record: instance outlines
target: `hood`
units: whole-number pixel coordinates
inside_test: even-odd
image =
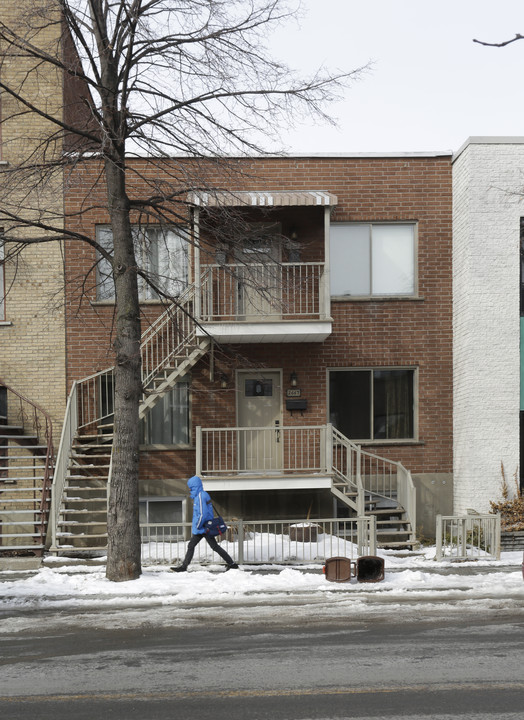
[[[203,489],[202,481],[201,481],[200,477],[195,475],[190,478],[187,482],[187,484],[190,490],[190,494],[191,498],[195,498]]]

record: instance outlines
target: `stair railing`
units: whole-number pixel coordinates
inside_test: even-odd
[[[59,515],[73,440],[79,430],[92,429],[97,432],[100,425],[106,422],[112,422],[114,410],[114,368],[108,368],[81,380],[73,382],[68,399],[56,466],[51,505],[50,528],[52,550],[57,549],[56,534]],[[143,387],[147,385],[154,375],[166,367],[173,358],[183,353],[196,336],[196,326],[191,312],[194,295],[194,286],[189,286],[178,299],[176,304],[170,306],[143,332],[141,346],[142,374]],[[108,482],[108,498],[112,466],[111,460]]]
[[[332,428],[331,432],[333,452],[333,471],[335,475],[347,483],[348,487],[357,490],[357,515],[364,515],[366,495],[393,500],[403,507],[411,526],[411,539],[415,539],[416,525],[416,491],[410,472],[399,462],[390,460],[364,450],[358,445],[352,442],[336,429]]]
[[[143,386],[146,387],[155,375],[169,365],[170,361],[179,356],[187,353],[187,349],[196,338],[196,324],[193,317],[192,308],[195,292],[195,287],[190,284],[178,298],[176,302],[170,305],[142,334],[141,349],[142,371],[142,378]]]
[[[40,535],[40,541],[44,542],[46,534],[49,509],[47,505],[49,497],[53,475],[54,455],[52,428],[52,422],[49,414],[38,405],[20,393],[0,379],[0,386],[5,387],[8,393],[7,404],[7,414],[8,422],[13,421],[18,422],[25,430],[29,427],[40,442],[45,440],[46,449],[40,506],[40,521],[34,524]]]
[[[57,532],[59,515],[67,474],[68,463],[70,458],[72,443],[78,428],[78,401],[77,382],[74,381],[67,401],[66,410],[62,430],[59,448],[57,455],[53,484],[53,491],[51,497],[51,504],[49,528],[50,542],[50,552],[58,551],[57,536]]]
[[[328,443],[332,450],[332,472],[341,480],[345,483],[350,490],[356,491],[357,514],[359,517],[364,515],[365,507],[365,495],[364,488],[362,484],[361,467],[361,451],[360,447],[353,443],[344,435],[330,424],[328,426]]]

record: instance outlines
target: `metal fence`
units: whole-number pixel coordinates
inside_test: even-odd
[[[489,558],[500,559],[500,514],[469,514],[465,516],[447,516],[437,515],[436,524],[436,559],[470,559]]]
[[[228,523],[228,532],[219,539],[221,545],[238,564],[323,564],[327,558],[341,556],[355,560],[360,556],[376,554],[376,520],[374,516],[351,519],[322,519],[311,521],[284,520],[254,521],[235,520]],[[191,523],[141,524],[142,546],[142,561],[146,564],[168,564],[180,562],[184,558],[187,542],[191,534]],[[206,542],[202,541],[197,547],[193,562],[205,564],[221,562],[220,558],[213,552]]]

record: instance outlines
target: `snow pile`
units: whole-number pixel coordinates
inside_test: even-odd
[[[349,582],[337,583],[326,581],[319,565],[303,567],[263,566],[246,566],[242,569],[224,572],[224,566],[218,564],[205,567],[195,564],[185,573],[173,573],[165,566],[146,566],[140,578],[132,582],[112,583],[105,578],[104,558],[90,565],[80,560],[70,562],[66,565],[58,558],[48,558],[40,570],[23,572],[5,571],[0,573],[0,613],[5,616],[14,610],[43,609],[109,610],[119,608],[171,608],[177,610],[176,617],[181,621],[185,616],[212,611],[227,616],[233,606],[238,609],[234,617],[259,618],[271,610],[274,616],[276,604],[281,609],[288,606],[290,613],[310,612],[313,605],[316,618],[327,612],[353,612],[378,602],[396,604],[415,601],[421,603],[495,601],[498,607],[512,605],[523,607],[524,583],[521,569],[522,553],[503,553],[500,561],[483,561],[460,563],[431,561],[436,551],[432,548],[423,553],[407,553],[404,557],[390,551],[380,551],[385,561],[385,579],[376,583]]]

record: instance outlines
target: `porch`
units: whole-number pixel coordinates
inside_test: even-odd
[[[222,343],[323,342],[331,333],[329,273],[329,235],[331,211],[338,199],[330,193],[310,191],[274,193],[248,192],[221,193],[211,196],[193,196],[195,245],[194,260],[194,314],[198,323],[197,336],[210,336]],[[216,214],[217,207],[229,212],[233,209],[247,212],[249,220],[241,226],[266,226],[269,217],[273,218],[273,231],[254,230],[244,238],[240,229],[235,239],[223,235],[219,244],[215,245],[202,225],[202,214],[211,209]],[[302,242],[301,234],[307,236],[307,242]],[[265,224],[256,221],[264,218]]]

